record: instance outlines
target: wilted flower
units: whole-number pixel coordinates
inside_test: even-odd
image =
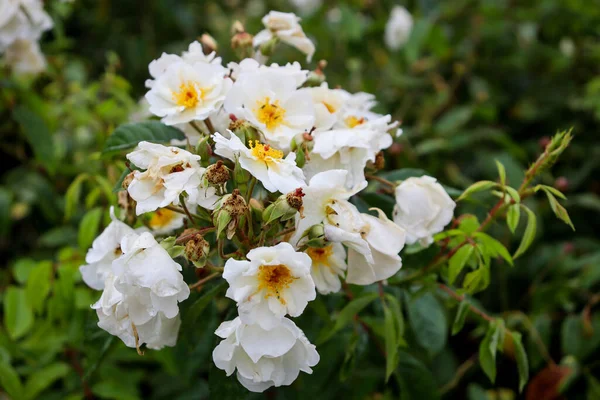
[[[272,247],[261,247],[253,249],[246,256],[249,261],[230,259],[226,262],[223,278],[227,280],[230,286],[225,295],[237,302],[240,316],[243,322],[249,324],[258,324],[264,329],[271,329],[278,325],[286,314],[294,317],[300,315],[304,310],[308,302],[316,298],[315,286],[310,274],[311,260],[309,256],[303,253],[296,252],[290,244],[284,242]]]
[[[306,36],[299,23],[300,18],[292,13],[285,13],[276,11],[272,11],[263,17],[262,21],[266,29],[259,32],[254,38],[254,46],[258,48],[276,37],[283,42],[295,47],[307,55],[307,61],[310,62],[315,51],[315,46]]]
[[[418,241],[422,246],[427,246],[433,242],[433,235],[439,232],[452,220],[454,209],[456,205],[440,184],[433,177],[427,176],[409,178],[402,182],[395,190],[396,202],[393,219],[395,223],[406,231],[406,240],[409,245]]]
[[[289,385],[295,381],[301,371],[308,373],[313,373],[311,368],[319,362],[319,356],[314,345],[310,343],[301,330],[289,319],[283,318],[279,324],[268,330],[257,324],[248,325],[243,323],[242,318],[238,317],[231,321],[223,322],[214,333],[224,339],[213,351],[213,358],[215,365],[229,376],[237,369],[237,378],[244,387],[253,392],[262,392],[272,386],[276,387]]]
[[[226,230],[226,238],[231,239],[234,235],[239,223],[240,218],[247,213],[248,207],[244,198],[240,194],[239,189],[234,189],[232,193],[224,196],[219,200],[213,214],[213,223],[217,230],[217,236],[219,236],[223,230]]]

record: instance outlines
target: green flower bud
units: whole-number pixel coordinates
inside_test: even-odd
[[[242,168],[239,162],[239,159],[236,159],[234,169],[234,179],[237,184],[245,186],[248,183],[249,179],[249,175],[247,171]]]
[[[205,167],[209,165],[210,159],[210,155],[212,154],[212,150],[210,145],[208,141],[209,140],[208,136],[201,138],[196,147],[196,153],[201,157],[200,162],[201,166]]]
[[[269,57],[274,53],[275,48],[279,41],[278,37],[273,37],[273,38],[266,42],[261,45],[259,49],[262,54],[263,55]]]

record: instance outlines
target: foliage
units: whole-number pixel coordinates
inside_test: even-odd
[[[464,0],[449,2],[416,1],[405,4],[416,19],[412,35],[403,49],[392,53],[383,46],[382,35],[392,2],[327,1],[301,23],[317,44],[316,58],[329,61],[325,73],[332,84],[379,94],[379,109],[403,121],[404,135],[386,152],[387,170],[376,176],[392,182],[427,173],[438,178],[459,203],[454,224],[435,237],[436,244],[426,250],[415,244],[403,252],[403,270],[381,287],[350,287],[348,292],[318,297],[297,321],[321,354],[321,363],[289,388],[278,388],[267,395],[279,398],[398,398],[510,398],[522,392],[529,399],[563,395],[570,399],[597,398],[599,385],[597,355],[600,344],[598,220],[600,146],[595,136],[600,120],[600,86],[597,75],[600,49],[597,39],[600,11],[583,1],[541,0],[520,5],[505,1]],[[108,222],[108,206],[117,202],[116,188],[129,170],[121,159],[106,154],[129,146],[127,128],[144,88],[148,63],[163,51],[177,52],[206,30],[222,43],[229,42],[231,20],[241,18],[249,31],[258,31],[262,15],[270,9],[293,10],[285,1],[226,2],[111,0],[96,2],[79,0],[72,4],[49,2],[56,26],[42,45],[49,58],[49,72],[35,80],[14,77],[6,70],[0,71],[0,129],[4,166],[0,182],[0,251],[6,263],[0,274],[2,326],[0,330],[0,388],[13,399],[54,398],[256,398],[212,365],[211,353],[218,339],[212,334],[220,322],[231,318],[232,303],[223,298],[224,284],[210,282],[181,305],[183,325],[177,347],[147,352],[142,358],[96,326],[97,318],[89,306],[99,296],[82,283],[78,269],[92,240]],[[362,211],[375,206],[390,214],[393,203],[387,184],[374,181],[355,203]],[[282,62],[298,55],[284,50],[273,59]],[[195,281],[193,268],[185,268],[187,282]],[[222,54],[231,60],[234,52],[223,47]]]

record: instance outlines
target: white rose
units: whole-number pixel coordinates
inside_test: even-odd
[[[236,301],[241,319],[244,323],[251,324],[258,323],[263,329],[271,329],[279,324],[286,314],[295,317],[301,315],[309,301],[314,300],[316,296],[315,285],[311,276],[311,258],[304,253],[296,252],[290,244],[284,242],[272,247],[260,247],[249,251],[247,255],[248,261],[231,259],[226,262],[223,277],[229,284],[226,296]]]
[[[406,231],[406,240],[409,245],[418,241],[425,247],[433,242],[433,235],[442,231],[447,224],[452,220],[455,203],[436,180],[429,176],[407,178],[395,189],[396,204],[394,211],[394,222]]]
[[[282,319],[281,323],[268,330],[263,329],[259,324],[249,325],[243,323],[240,316],[231,321],[223,322],[214,333],[224,339],[213,351],[213,358],[215,365],[229,376],[237,369],[237,378],[242,385],[252,392],[262,392],[273,386],[277,387],[291,384],[298,376],[300,371],[312,373],[311,367],[315,366],[319,361],[319,356],[314,345],[310,343],[301,330],[290,320],[286,318]]]
[[[326,294],[338,292],[341,288],[341,284],[340,277],[344,277],[344,273],[347,268],[346,261],[346,252],[343,246],[339,243],[333,243],[321,248],[313,247],[309,247],[305,252],[310,256],[312,261],[311,274],[317,289],[321,294]]]
[[[398,50],[408,41],[413,25],[413,19],[410,13],[403,7],[398,5],[393,7],[388,21],[385,28],[385,35],[384,37],[386,45],[392,50]]]
[[[266,28],[258,33],[253,40],[253,46],[258,47],[275,37],[279,38],[283,42],[288,44],[296,48],[307,55],[307,61],[310,62],[315,51],[315,47],[311,40],[307,38],[302,28],[299,24],[300,18],[292,13],[285,13],[276,11],[272,11],[265,15],[262,20],[263,24]]]

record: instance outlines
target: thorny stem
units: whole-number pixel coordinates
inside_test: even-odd
[[[221,276],[222,273],[220,272],[215,272],[213,273],[202,279],[201,279],[194,283],[189,285],[190,290],[191,289],[194,289],[217,277]]]

